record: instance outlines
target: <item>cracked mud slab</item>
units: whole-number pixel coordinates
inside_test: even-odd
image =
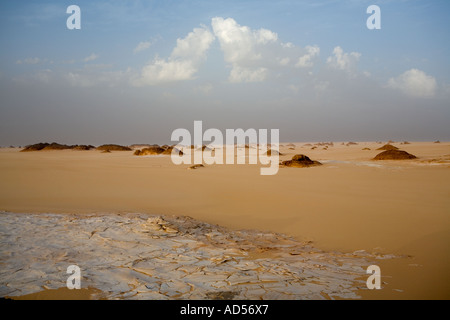
[[[66,281],[69,276],[66,272],[69,265],[78,265],[81,270],[81,287],[102,290],[94,298],[119,299],[309,299],[358,298],[357,289],[365,287],[366,269],[376,257],[362,251],[346,254],[316,250],[310,243],[300,242],[280,234],[252,231],[234,231],[185,217],[154,216],[145,214],[104,214],[90,215],[56,214],[21,214],[2,212],[0,216],[0,297],[13,297],[66,286]]]

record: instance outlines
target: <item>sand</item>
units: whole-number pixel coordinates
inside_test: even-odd
[[[98,151],[77,151],[69,150],[20,153],[18,149],[0,149],[0,210],[27,213],[112,213],[136,212],[160,215],[183,215],[236,230],[251,229],[282,233],[302,241],[312,240],[316,248],[330,251],[351,252],[362,250],[372,253],[391,254],[404,257],[379,261],[383,278],[383,290],[362,290],[360,295],[365,299],[450,299],[450,277],[447,272],[450,266],[450,143],[412,142],[408,145],[392,144],[419,157],[413,160],[389,161],[370,161],[378,152],[379,143],[363,142],[348,146],[336,143],[327,150],[302,147],[306,142],[296,143],[295,151],[282,146],[280,160],[290,160],[294,154],[302,154],[321,162],[324,166],[308,168],[281,168],[275,176],[260,176],[259,165],[207,165],[200,170],[186,170],[190,165],[174,166],[168,156],[133,156],[132,152],[114,152],[104,155]]]

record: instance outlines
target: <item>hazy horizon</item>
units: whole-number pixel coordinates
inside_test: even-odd
[[[175,144],[169,140],[173,130],[184,127],[192,132],[194,120],[203,120],[204,129],[280,129],[280,142],[343,141],[450,141],[450,74],[447,12],[450,8],[449,1],[364,1],[178,1],[95,1],[49,1],[44,3],[0,2],[1,37],[0,68],[0,146],[24,146],[40,142],[97,145],[112,143],[126,145],[140,143]],[[381,30],[368,30],[366,8],[373,3],[381,7]],[[74,3],[81,8],[81,30],[68,30],[66,8]]]

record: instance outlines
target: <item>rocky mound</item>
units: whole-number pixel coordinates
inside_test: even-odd
[[[361,150],[370,150],[372,149],[366,147]]]
[[[173,146],[168,146],[166,145],[162,147],[155,145],[157,146],[152,146],[148,148],[145,148],[141,150],[135,150],[134,155],[142,156],[147,155],[171,155],[174,148]],[[179,151],[179,155],[183,155],[183,152],[177,149]]]
[[[54,142],[44,147],[42,150],[60,150],[71,149],[75,146],[70,146],[57,143]]]
[[[194,165],[188,168],[190,170],[194,170],[199,168],[203,168],[205,166],[202,164],[197,164],[195,165]]]
[[[270,149],[264,154],[267,156],[272,156],[272,154],[275,155],[281,155],[283,154],[275,150]]]
[[[150,146],[152,147],[145,148],[141,150],[136,150],[134,153],[134,155],[144,156],[145,155],[158,155],[164,152],[166,150],[158,146]]]
[[[173,146],[167,146],[167,148],[162,148],[165,150],[160,154],[167,155],[171,155],[174,148]],[[183,155],[183,152],[182,151],[175,148],[176,150],[177,152],[178,150],[178,155]]]
[[[320,162],[312,160],[308,157],[306,155],[298,154],[299,155],[295,155],[292,159],[287,161],[283,161],[281,164],[288,167],[304,167],[317,166],[322,165]]]
[[[92,145],[76,145],[72,147],[72,150],[78,150],[85,151],[93,149],[94,149],[96,148]]]
[[[95,149],[102,151],[106,150],[115,151],[132,151],[132,149],[126,146],[124,146],[113,144],[106,144],[98,147]]]
[[[37,151],[41,150],[43,149],[50,144],[46,143],[36,143],[38,144],[29,145],[25,146],[25,148],[20,152]]]
[[[375,156],[376,157],[372,160],[403,160],[414,159],[417,157],[405,151],[399,150],[387,150]]]
[[[319,143],[315,143],[315,145],[320,146],[328,146],[326,147],[330,146],[334,146],[334,143],[332,142],[317,142]]]
[[[20,151],[25,152],[32,151],[49,150],[64,150],[68,149],[77,150],[89,150],[96,147],[89,145],[69,145],[61,144],[54,142],[52,143],[39,143],[31,145],[26,146],[23,150]]]
[[[129,146],[130,148],[135,149],[140,149],[149,147],[158,146],[157,144],[133,144]]]
[[[387,144],[375,150],[387,150],[385,151],[394,150],[398,150],[398,148],[390,144]]]

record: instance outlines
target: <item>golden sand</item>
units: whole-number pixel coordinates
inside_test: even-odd
[[[142,157],[134,156],[132,152],[114,152],[107,154],[94,150],[86,151],[63,150],[20,153],[18,149],[0,149],[0,210],[15,212],[75,213],[116,212],[138,212],[171,215],[186,215],[202,221],[236,229],[253,229],[278,232],[293,236],[301,240],[312,240],[319,249],[349,252],[361,250],[406,256],[401,259],[379,260],[384,283],[382,289],[362,292],[364,299],[450,299],[450,293],[450,172],[450,143],[412,142],[406,145],[393,144],[414,155],[419,159],[395,161],[370,161],[379,151],[380,144],[364,142],[348,146],[337,143],[326,150],[322,148],[301,147],[306,143],[297,143],[294,151],[291,146],[280,147],[281,160],[290,160],[294,154],[304,154],[314,160],[322,162],[323,166],[307,168],[281,168],[275,176],[260,176],[259,165],[211,165],[198,170],[186,170],[190,165],[174,166],[168,156]]]

